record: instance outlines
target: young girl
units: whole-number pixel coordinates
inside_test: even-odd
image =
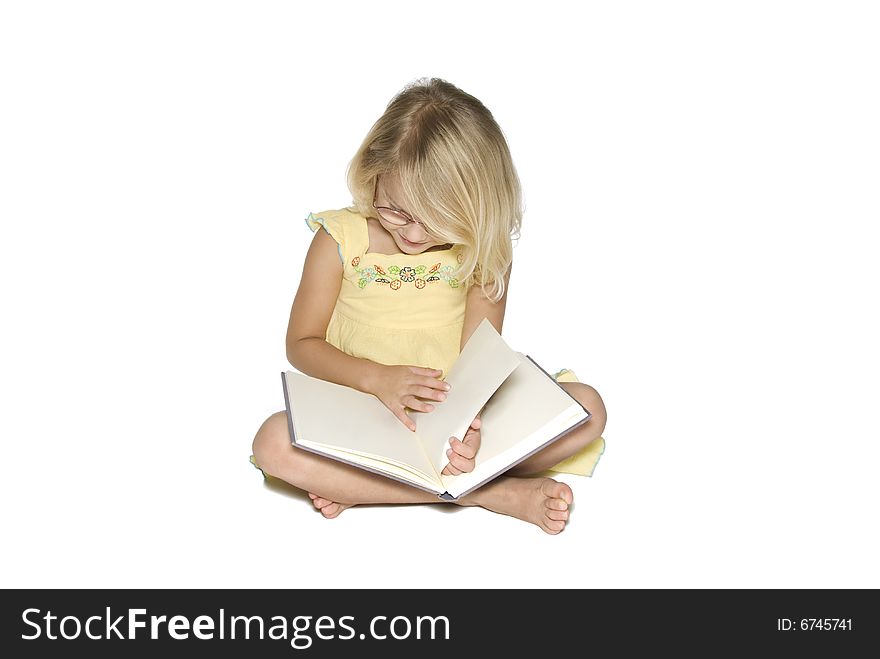
[[[305,222],[315,234],[307,254],[300,283],[291,310],[286,340],[288,360],[299,372],[373,394],[408,428],[416,428],[406,410],[429,412],[442,403],[450,386],[443,380],[472,333],[485,317],[501,334],[512,264],[512,238],[518,238],[522,218],[520,185],[505,138],[490,112],[479,100],[443,80],[435,78],[413,82],[398,94],[369,132],[349,166],[347,175],[353,206],[309,215]],[[573,497],[570,486],[536,474],[549,470],[590,475],[604,448],[605,407],[598,393],[565,368],[553,377],[593,415],[590,420],[455,504],[477,506],[534,523],[550,534],[560,533],[568,520]],[[263,472],[307,491],[315,507],[328,519],[358,503],[439,503],[435,495],[292,446],[284,410],[269,417],[254,436],[252,461]],[[452,438],[445,475],[470,472],[479,458],[481,420],[478,414],[464,438]]]

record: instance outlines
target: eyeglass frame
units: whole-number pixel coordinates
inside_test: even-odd
[[[374,185],[374,196],[372,204],[373,208],[378,211],[382,210],[386,210],[396,215],[402,216],[407,222],[401,225],[389,220],[380,213],[378,214],[395,226],[405,227],[412,223],[419,225],[428,237],[433,238],[437,237],[420,221],[416,220],[404,211],[384,206],[381,207],[376,205],[376,202],[378,194],[378,175]]]

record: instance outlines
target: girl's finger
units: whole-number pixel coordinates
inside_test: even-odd
[[[443,387],[433,388],[428,386],[414,385],[409,389],[411,395],[427,399],[441,402],[447,398],[447,392],[441,388]]]
[[[427,397],[433,397],[433,394],[439,392],[448,393],[451,389],[451,385],[444,381],[438,379],[432,376],[427,376],[416,379],[410,383],[413,386],[419,386],[428,391],[421,391],[420,389],[419,395],[424,395]]]
[[[450,464],[462,472],[468,472],[472,470],[474,466],[474,464],[472,460],[467,459],[451,450],[449,450],[447,454]]]
[[[461,456],[466,459],[470,459],[474,458],[476,454],[476,450],[472,445],[462,442],[456,438],[452,438],[450,442],[453,452]]]
[[[410,370],[414,373],[427,376],[436,377],[443,373],[440,369],[435,369],[413,366],[409,366]]]
[[[403,399],[407,401],[406,406],[411,409],[422,412],[429,412],[434,409],[434,405],[426,401],[424,401],[414,396],[409,396]]]
[[[396,415],[398,419],[400,419],[409,430],[414,431],[416,430],[416,425],[414,421],[406,414],[405,409],[401,409]]]

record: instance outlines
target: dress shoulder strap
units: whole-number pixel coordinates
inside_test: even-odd
[[[365,252],[369,242],[366,219],[352,208],[342,208],[322,211],[318,213],[309,213],[305,220],[306,224],[313,232],[322,227],[337,243],[340,260],[347,269],[352,267],[352,261]]]

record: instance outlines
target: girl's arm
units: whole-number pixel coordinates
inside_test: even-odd
[[[465,317],[463,325],[460,350],[464,348],[465,344],[484,318],[487,318],[500,335],[502,331],[502,327],[506,308],[507,296],[509,289],[509,281],[512,269],[512,262],[505,275],[505,287],[503,296],[497,303],[493,303],[484,296],[479,286],[471,286],[467,294]]]
[[[348,355],[325,341],[326,331],[336,303],[342,282],[343,269],[335,240],[326,231],[317,231],[307,253],[299,286],[291,309],[286,338],[286,352],[288,360],[296,369],[307,375],[351,387],[370,394],[371,384],[382,366],[373,361]]]

